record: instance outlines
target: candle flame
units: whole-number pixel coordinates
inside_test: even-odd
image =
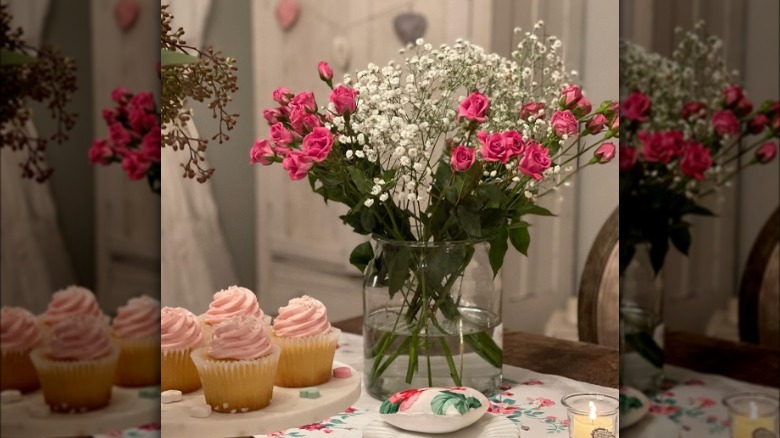
[[[590,419],[592,423],[597,417],[597,410],[595,405],[593,401],[589,401],[589,419]]]
[[[750,419],[752,420],[756,420],[758,416],[757,407],[755,402],[754,401],[750,401]]]

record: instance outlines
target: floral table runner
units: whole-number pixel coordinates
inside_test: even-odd
[[[505,416],[517,424],[522,437],[534,437],[557,436],[568,438],[568,424],[565,408],[559,403],[563,396],[577,392],[597,392],[617,396],[618,390],[576,381],[563,377],[543,374],[515,367],[505,366],[503,392],[492,399],[490,411]],[[262,438],[271,437],[335,437],[356,438],[361,437],[363,428],[370,423],[379,418],[380,401],[374,399],[364,392],[354,405],[343,412],[320,422],[276,432],[271,434],[257,436]],[[361,336],[342,333],[335,359],[351,366],[359,371],[363,369],[363,348]]]
[[[717,375],[699,373],[686,369],[667,365],[665,369],[666,377],[663,391],[651,400],[650,413],[636,426],[623,431],[623,438],[649,438],[657,436],[661,421],[670,420],[677,425],[681,438],[706,437],[730,438],[728,412],[721,400],[728,395],[739,392],[754,392],[778,394],[780,389],[756,385]]]

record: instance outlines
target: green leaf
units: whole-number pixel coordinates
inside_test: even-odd
[[[381,415],[382,414],[394,414],[398,412],[400,405],[400,403],[392,403],[388,400],[385,400],[381,405],[379,410]]]
[[[530,235],[528,227],[521,227],[513,228],[509,227],[508,232],[510,241],[515,248],[523,255],[527,256],[528,248],[530,244]]]
[[[556,215],[547,209],[543,207],[536,205],[534,205],[529,207],[525,213],[530,214],[542,216],[556,216]]]
[[[398,252],[391,255],[387,252],[384,254],[388,254],[390,258],[388,262],[388,270],[389,280],[388,278],[389,293],[391,298],[402,288],[410,274],[410,255],[411,251],[409,247],[402,247]]]
[[[649,334],[642,332],[630,334],[625,334],[625,339],[631,348],[653,365],[659,368],[663,366],[664,362],[664,352],[656,343],[654,339]]]
[[[350,263],[357,268],[360,272],[364,272],[366,267],[374,257],[373,247],[370,242],[365,242],[356,246],[351,253],[349,259]]]
[[[161,49],[161,66],[195,63],[199,61],[197,57],[184,53],[176,51],[172,51],[167,49]]]
[[[482,404],[479,399],[478,399],[474,397],[468,397],[466,401],[467,403],[468,410],[480,408]]]
[[[508,237],[508,233],[506,227],[499,227],[495,236],[490,240],[489,259],[493,271],[494,277],[495,277],[502,267],[505,255],[508,249],[507,239]]]
[[[527,228],[530,227],[530,223],[527,222],[522,220],[516,220],[509,225],[508,228],[509,229]]]
[[[434,397],[431,402],[431,406],[432,412],[436,415],[446,415],[448,407],[452,406],[462,415],[468,412],[468,406],[465,395],[452,392],[453,391],[443,391]]]
[[[477,213],[471,210],[464,205],[462,205],[457,208],[458,219],[465,232],[470,236],[475,237],[480,237],[481,235],[480,217]]]
[[[373,187],[373,183],[366,175],[363,170],[357,167],[353,166],[349,166],[348,170],[353,181],[358,189],[362,192],[366,194],[370,193]]]
[[[688,255],[688,251],[691,244],[691,236],[689,228],[687,223],[683,222],[680,222],[670,227],[670,239],[673,245],[683,254]]]
[[[360,217],[361,225],[365,231],[369,232],[373,231],[376,225],[376,221],[373,213],[371,208],[362,208]]]
[[[28,55],[23,53],[19,52],[12,51],[5,48],[0,48],[0,65],[16,65],[36,62],[37,58]]]

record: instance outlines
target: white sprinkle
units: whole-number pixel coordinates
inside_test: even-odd
[[[21,391],[14,389],[10,389],[4,390],[0,393],[0,401],[4,404],[14,403],[20,401],[22,398]]]
[[[161,393],[161,403],[165,403],[165,404],[177,402],[183,400],[182,392],[178,390],[166,390]]]
[[[201,405],[197,406],[190,407],[190,416],[196,418],[205,418],[211,415],[212,411],[211,406],[207,405]]]

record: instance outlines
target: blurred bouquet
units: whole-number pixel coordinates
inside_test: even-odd
[[[152,191],[159,194],[161,189],[161,143],[160,116],[156,109],[154,98],[151,92],[139,92],[134,94],[122,86],[112,91],[111,96],[116,106],[102,110],[102,116],[109,128],[109,138],[94,140],[89,152],[89,163],[107,165],[119,162],[130,180],[146,178]]]
[[[226,108],[232,98],[232,94],[238,90],[235,59],[223,56],[211,46],[204,51],[189,45],[183,39],[184,31],[181,27],[175,30],[171,27],[173,18],[168,5],[161,5],[161,92],[162,98],[161,113],[164,130],[162,137],[164,146],[171,146],[175,151],[187,149],[189,157],[187,162],[181,164],[184,178],[194,178],[201,183],[206,181],[214,174],[214,168],[210,168],[205,165],[205,156],[209,141],[202,137],[194,137],[186,125],[192,116],[192,108],[184,107],[188,99],[200,102],[207,101],[214,119],[218,119],[218,132],[210,138],[222,143],[231,137],[225,132],[233,129],[239,114],[228,112]]]
[[[371,386],[404,349],[409,357],[408,384],[417,371],[416,355],[431,351],[425,335],[447,331],[453,321],[470,319],[459,311],[461,279],[475,251],[455,245],[469,240],[489,243],[489,261],[495,277],[501,267],[509,243],[526,255],[530,240],[529,223],[523,220],[527,214],[552,215],[538,204],[538,199],[573,174],[579,157],[590,152],[589,164],[606,163],[615,156],[615,145],[607,140],[618,134],[617,103],[607,101],[594,108],[564,68],[560,39],[540,35],[541,23],[531,32],[524,32],[510,60],[463,40],[435,48],[421,39],[401,50],[402,63],[391,61],[383,68],[369,63],[368,69],[344,76],[343,83],[334,86],[332,69],[324,61],[318,65],[319,76],[331,89],[327,106],[318,105],[311,90],[297,93],[280,87],[272,95],[278,105],[262,112],[270,128],[269,138],[256,140],[251,150],[251,162],[266,165],[280,163],[292,180],[308,179],[312,189],[326,200],[342,203],[350,209],[340,218],[357,233],[392,242],[414,242],[416,246],[375,255],[370,241],[356,247],[349,260],[362,271],[369,265],[388,279],[390,296],[404,295],[403,321],[413,337],[394,345],[395,329],[389,331],[372,347]],[[468,333],[461,339],[492,366],[501,369],[501,350],[485,331]],[[444,349],[455,385],[460,383],[448,349]],[[584,141],[593,134],[600,137],[586,146]],[[435,247],[441,242],[454,244]]]
[[[0,147],[9,147],[13,150],[26,153],[26,160],[20,164],[23,178],[32,178],[39,182],[44,182],[52,175],[53,170],[46,162],[46,148],[49,140],[62,144],[68,139],[67,133],[75,126],[76,114],[68,112],[65,108],[76,90],[76,67],[73,58],[64,56],[51,46],[45,45],[39,48],[29,46],[22,39],[22,29],[11,30],[11,17],[8,4],[1,4],[0,10],[0,70],[2,77],[0,84],[0,93],[2,100],[0,107]],[[27,130],[27,124],[33,115],[28,105],[28,99],[45,104],[56,122],[56,131],[48,138],[40,137]]]
[[[677,30],[679,41],[671,59],[652,53],[628,41],[620,41],[620,80],[623,98],[620,110],[623,121],[619,151],[621,222],[620,268],[622,273],[633,257],[638,243],[650,244],[650,260],[656,273],[661,269],[670,242],[686,255],[691,242],[690,223],[684,220],[684,215],[713,215],[698,202],[747,167],[772,161],[777,153],[776,139],[780,137],[780,101],[766,101],[756,109],[738,83],[738,73],[727,71],[721,50],[723,42],[715,36],[703,37],[703,23],[699,23],[693,31]]]

